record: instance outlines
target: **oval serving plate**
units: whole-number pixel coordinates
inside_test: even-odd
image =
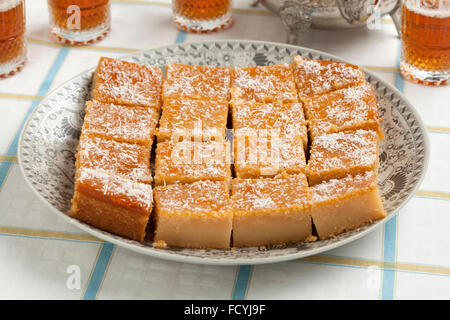
[[[140,243],[101,230],[67,216],[73,192],[75,154],[84,115],[84,103],[89,97],[93,68],[69,80],[44,98],[31,114],[21,134],[18,150],[19,165],[26,180],[37,195],[44,202],[56,213],[77,227],[98,238],[137,252],[159,258],[183,262],[220,265],[259,264],[296,259],[312,255],[341,246],[362,237],[391,219],[412,196],[422,181],[427,167],[429,145],[425,130],[419,115],[400,92],[367,70],[365,79],[374,86],[379,103],[383,129],[385,136],[380,145],[379,185],[381,194],[385,200],[384,205],[387,212],[387,217],[371,224],[339,235],[333,238],[309,243],[300,243],[278,246],[239,248],[232,250],[208,250],[171,248],[156,248],[149,242]],[[256,41],[212,41],[208,42],[180,44],[148,50],[123,57],[124,60],[163,67],[170,62],[200,65],[239,67],[285,63],[290,63],[293,56],[298,55],[307,58],[348,62],[337,57],[318,51],[301,47],[282,44]]]

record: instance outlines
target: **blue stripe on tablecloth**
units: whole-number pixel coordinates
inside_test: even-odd
[[[185,42],[187,34],[186,32],[180,30],[180,32],[179,30],[176,38],[175,43],[181,43]]]
[[[10,168],[13,163],[11,162],[0,162],[0,191],[1,191],[3,184],[6,179],[7,175],[8,175],[9,171]]]
[[[405,91],[404,90],[404,80],[400,72],[396,72],[395,75],[395,87],[401,92]],[[397,59],[397,68],[401,67],[400,66],[401,49],[401,45],[400,43],[399,47]]]
[[[397,224],[397,216],[395,216],[387,222],[384,227],[384,239],[383,256],[383,260],[387,262],[395,262],[396,258]],[[395,270],[387,269],[383,269],[382,284],[381,298],[384,300],[391,300],[394,298],[395,284],[395,280],[396,274]],[[395,86],[399,91],[404,92],[404,81],[402,76],[398,71],[395,75]],[[399,39],[399,46],[397,56],[397,67],[400,68],[401,50],[401,42]]]
[[[238,267],[238,271],[233,293],[232,296],[232,300],[242,300],[246,298],[246,296],[250,279],[251,272],[253,267],[250,265],[243,265]]]
[[[100,287],[102,283],[113,252],[115,247],[112,243],[104,243],[101,248],[98,258],[91,276],[83,298],[85,300],[92,300],[96,299],[97,294]]]
[[[48,91],[57,73],[65,59],[69,51],[69,48],[61,48],[51,67],[43,81],[38,91],[37,96],[44,96]],[[28,109],[22,122],[7,151],[6,155],[11,156],[15,156],[17,153],[17,146],[19,137],[23,127],[29,115],[34,109],[38,105],[39,101],[33,101]],[[12,163],[13,162],[0,162],[0,191],[5,181]]]
[[[384,227],[384,240],[383,261],[388,262],[395,262],[396,258],[396,244],[397,222],[397,217],[394,217],[386,223]],[[384,268],[382,278],[382,287],[381,298],[384,300],[392,300],[394,297],[395,273],[395,270]]]

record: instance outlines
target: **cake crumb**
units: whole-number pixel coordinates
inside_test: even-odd
[[[156,249],[157,248],[163,249],[167,247],[167,243],[166,242],[162,240],[159,240],[155,242],[154,241],[153,245]]]
[[[312,235],[310,236],[303,241],[305,242],[313,242],[318,240],[317,236]]]

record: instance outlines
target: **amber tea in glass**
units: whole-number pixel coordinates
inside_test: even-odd
[[[450,0],[403,0],[402,9],[402,54],[400,67],[403,76],[407,79],[421,84],[430,85],[444,85],[449,84],[450,76]]]
[[[174,22],[179,29],[190,32],[199,33],[203,33],[217,31],[229,27],[232,22],[232,0],[173,0],[172,3]]]
[[[93,43],[102,39],[106,36],[110,29],[110,0],[48,0],[50,24],[50,32],[54,39],[60,42],[72,45],[83,45]]]
[[[0,77],[3,78],[12,75],[18,71],[24,66],[26,59],[25,26],[25,8],[23,0],[5,0],[0,2]]]

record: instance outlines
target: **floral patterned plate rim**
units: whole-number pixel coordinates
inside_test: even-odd
[[[173,248],[156,248],[149,242],[140,243],[101,230],[72,218],[67,214],[73,192],[74,158],[84,115],[84,102],[89,99],[92,68],[67,81],[45,97],[30,115],[23,129],[19,140],[18,151],[19,166],[27,182],[40,199],[48,205],[51,210],[82,230],[100,239],[134,251],[154,257],[182,262],[205,264],[228,265],[269,263],[296,259],[320,253],[344,245],[361,237],[381,226],[390,219],[407,203],[419,186],[425,174],[429,156],[429,147],[428,138],[420,117],[413,107],[399,91],[366,69],[366,80],[374,86],[379,103],[383,129],[385,136],[380,145],[380,165],[378,182],[381,194],[385,199],[384,205],[388,214],[386,218],[329,239],[306,243],[297,243],[285,245],[244,248],[238,248],[231,250],[209,250]],[[348,61],[326,53],[302,47],[283,44],[258,41],[223,40],[180,44],[147,50],[126,56],[121,59],[163,67],[170,62],[203,65],[241,67],[291,62],[292,56],[297,55],[307,58],[348,62]]]

